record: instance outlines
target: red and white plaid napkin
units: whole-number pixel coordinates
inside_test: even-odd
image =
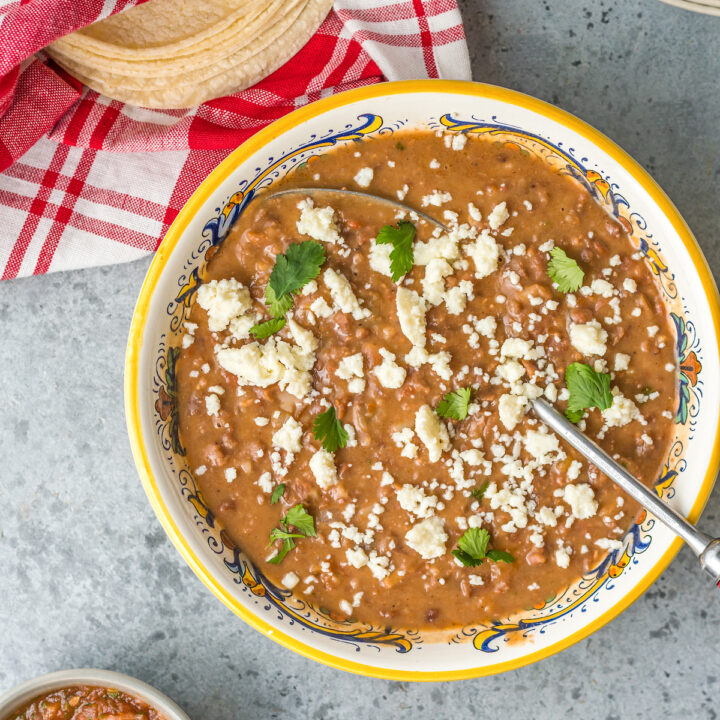
[[[187,110],[159,111],[123,104],[84,87],[40,53],[43,47],[66,33],[145,0],[0,0],[0,275],[2,279],[132,260],[154,251],[180,209],[205,176],[240,143],[268,123],[303,104],[340,91],[385,80],[427,77],[470,79],[470,65],[461,18],[455,0],[336,0],[333,10],[307,45],[292,59],[260,83],[244,91]]]

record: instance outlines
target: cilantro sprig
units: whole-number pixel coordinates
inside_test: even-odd
[[[347,444],[349,436],[337,416],[334,406],[330,406],[328,409],[316,417],[313,427],[313,434],[316,439],[321,442],[323,448],[329,452],[334,452],[339,448],[344,448]]]
[[[326,259],[326,253],[321,243],[313,240],[309,240],[298,243],[292,243],[283,254],[278,255],[266,288],[265,297],[272,319],[255,325],[249,331],[255,338],[264,339],[280,330],[286,325],[285,316],[293,305],[293,294],[297,293],[301,288],[319,275],[320,268]]]
[[[377,244],[392,244],[392,249],[390,253],[391,271],[392,279],[395,283],[412,269],[414,262],[413,242],[416,231],[414,224],[408,221],[400,221],[397,226],[386,225],[381,228],[375,240]]]
[[[289,246],[285,254],[278,255],[269,279],[269,287],[274,291],[275,297],[278,301],[286,296],[297,292],[306,284],[317,277],[320,271],[320,266],[325,262],[326,254],[321,242],[308,240],[298,243],[294,243]]]
[[[270,504],[276,504],[284,494],[286,488],[285,484],[281,483],[275,487],[271,495]]]
[[[567,256],[564,250],[558,247],[553,247],[550,251],[551,258],[547,267],[547,272],[550,277],[558,286],[559,291],[565,293],[573,292],[579,289],[582,285],[584,278],[584,272],[575,260]]]
[[[444,397],[438,404],[435,412],[440,416],[448,419],[463,420],[467,417],[472,390],[469,386],[447,393]]]
[[[272,316],[275,318],[280,318],[286,314],[293,305],[293,298],[291,294],[286,295],[280,298],[276,296],[275,292],[270,285],[267,285],[265,295],[266,299],[266,303]]]
[[[256,324],[251,327],[249,332],[257,339],[264,339],[284,328],[286,324],[286,317],[275,317],[264,322]]]
[[[489,486],[489,481],[486,481],[477,487],[470,491],[471,496],[479,501],[482,499]]]
[[[280,549],[268,562],[278,565],[296,545],[295,540],[304,537],[316,537],[316,532],[314,524],[314,518],[307,512],[301,503],[290,508],[287,513],[280,521],[280,528],[273,528],[270,534],[270,544],[279,540],[283,542]],[[291,528],[295,528],[295,532],[291,532]]]
[[[609,409],[614,401],[610,388],[610,375],[606,373],[599,373],[585,363],[573,363],[567,367],[565,375],[566,384],[569,392],[568,406],[565,414],[571,422],[576,423],[582,418],[584,410],[595,407],[601,410]]]
[[[463,565],[470,567],[475,567],[481,564],[486,558],[496,562],[500,561],[509,563],[514,562],[514,557],[508,552],[492,549],[488,549],[490,537],[489,533],[486,529],[474,527],[467,530],[458,540],[458,547],[451,552]]]

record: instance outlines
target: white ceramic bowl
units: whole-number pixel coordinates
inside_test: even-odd
[[[613,551],[602,565],[546,605],[482,625],[464,628],[448,643],[416,631],[333,623],[309,606],[268,582],[224,533],[205,504],[186,465],[177,436],[174,365],[183,319],[203,274],[206,259],[258,188],[267,188],[308,157],[343,143],[412,126],[441,128],[448,132],[492,134],[496,140],[517,143],[551,163],[560,172],[573,175],[632,232],[632,238],[655,274],[674,320],[681,368],[676,437],[657,487],[671,503],[695,521],[710,493],[718,467],[718,414],[720,406],[719,313],[717,289],[699,248],[676,209],[645,171],[616,145],[577,118],[533,98],[494,86],[446,81],[409,81],[362,88],[316,102],[280,119],[242,145],[213,172],[190,199],[165,237],[145,280],[134,315],[126,359],[126,407],[128,427],[137,466],[154,509],[173,542],[199,577],[225,604],[258,630],[299,653],[340,668],[379,677],[418,680],[460,679],[503,671],[546,657],[588,635],[622,611],[653,582],[676,554],[681,543],[650,517],[628,531],[621,550]]]
[[[37,677],[13,688],[0,697],[0,720],[7,720],[12,714],[37,697],[63,688],[80,685],[87,685],[114,688],[138,698],[157,710],[168,720],[191,720],[177,704],[148,684],[127,675],[111,671],[95,669],[75,669],[56,672]]]

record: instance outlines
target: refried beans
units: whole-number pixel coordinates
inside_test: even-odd
[[[640,508],[533,416],[528,399],[542,395],[564,412],[573,397],[565,371],[573,364],[605,400],[580,399],[579,426],[648,486],[658,477],[672,436],[677,367],[668,314],[648,266],[624,229],[578,182],[517,147],[480,138],[407,131],[338,147],[293,170],[279,186],[348,188],[396,199],[449,225],[449,233],[384,204],[337,195],[289,195],[252,202],[209,262],[188,318],[177,368],[180,437],[203,497],[231,537],[268,579],[336,619],[411,628],[447,629],[510,615],[548,600],[601,562],[635,520]],[[264,333],[253,327],[272,319],[266,296],[273,272],[291,287]]]

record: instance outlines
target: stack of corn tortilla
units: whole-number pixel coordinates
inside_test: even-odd
[[[276,70],[296,53],[313,35],[331,8],[333,0],[151,0],[58,39],[46,51],[65,69],[94,90],[123,102],[151,108],[186,108],[249,87]]]

